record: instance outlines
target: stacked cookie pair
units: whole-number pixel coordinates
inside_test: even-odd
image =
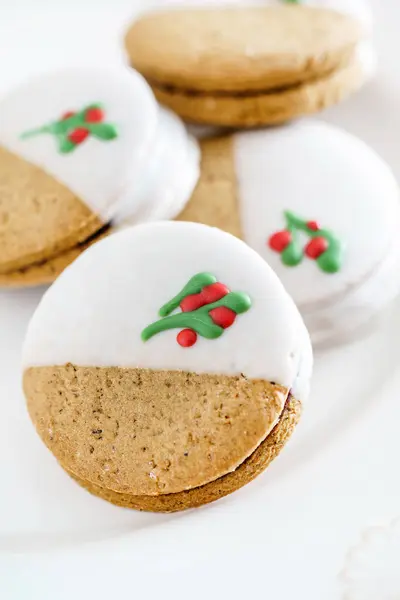
[[[373,54],[365,43],[368,32],[361,6],[361,20],[339,12],[344,3],[334,1],[330,3],[334,10],[327,9],[323,0],[290,2],[271,0],[256,7],[173,10],[151,14],[143,17],[133,24],[126,36],[126,48],[132,65],[147,78],[158,100],[186,119],[199,123],[237,127],[246,127],[282,123],[299,116],[314,113],[343,99],[362,85],[373,69]]]
[[[308,394],[312,368],[311,343],[299,309],[316,344],[342,340],[376,315],[399,291],[400,248],[397,239],[400,216],[397,185],[388,167],[368,146],[343,131],[315,121],[284,124],[295,117],[316,112],[355,91],[371,74],[373,55],[364,21],[326,8],[327,3],[271,2],[269,7],[162,12],[141,17],[127,32],[126,46],[133,66],[145,77],[156,98],[179,116],[160,110],[142,79],[130,73],[147,97],[147,105],[117,91],[104,92],[101,107],[89,95],[71,97],[70,104],[81,109],[31,131],[25,120],[18,143],[11,134],[8,150],[68,182],[64,170],[52,170],[54,160],[41,164],[21,150],[30,142],[56,145],[61,158],[72,157],[96,144],[96,164],[87,179],[104,191],[103,177],[108,169],[106,150],[119,139],[137,158],[127,180],[117,176],[118,189],[111,196],[101,220],[107,239],[93,244],[63,273],[45,295],[30,324],[23,353],[25,391],[29,412],[40,436],[67,473],[90,492],[117,505],[151,511],[173,511],[199,506],[231,493],[261,473],[280,452],[296,426]],[[199,154],[178,117],[201,124],[247,129],[256,125],[281,124],[275,128],[229,132],[201,142],[201,174],[193,191]],[[71,163],[69,174],[88,173],[82,152],[81,162]],[[113,109],[121,104],[135,124],[133,129]],[[108,237],[108,233],[128,222],[137,225]],[[176,222],[146,223],[163,218],[174,218]],[[62,106],[49,103],[54,115]]]

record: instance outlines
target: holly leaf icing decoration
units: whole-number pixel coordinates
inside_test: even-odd
[[[184,287],[181,292],[160,308],[159,314],[162,318],[168,315],[179,306],[182,300],[187,296],[194,294],[200,293],[205,286],[215,283],[217,280],[215,276],[209,273],[201,273],[192,277]]]
[[[242,314],[250,309],[251,305],[250,297],[246,293],[229,291],[224,285],[217,282],[217,278],[209,272],[198,274],[191,278],[181,291],[174,297],[160,308],[159,313],[162,318],[148,325],[141,333],[142,340],[147,341],[155,335],[164,331],[172,329],[183,329],[177,337],[178,343],[185,347],[195,344],[198,334],[207,339],[215,339],[221,336],[226,328],[230,327],[238,314]],[[170,314],[180,306],[183,311],[179,313]],[[188,331],[190,335],[185,338],[184,334]]]
[[[48,123],[41,127],[30,130],[21,134],[21,139],[26,140],[38,135],[47,134],[53,135],[57,140],[59,152],[63,154],[71,153],[75,149],[91,136],[103,141],[111,141],[118,137],[118,131],[115,125],[110,123],[104,122],[105,116],[104,109],[100,103],[96,103],[86,106],[79,112],[70,111],[61,116],[58,120]]]
[[[331,230],[321,228],[316,221],[307,221],[289,211],[285,211],[284,214],[286,225],[285,229],[277,232],[271,235],[268,241],[269,247],[273,250],[280,253],[282,263],[287,266],[292,267],[299,265],[303,260],[305,256],[316,261],[318,267],[326,273],[332,274],[338,272],[342,267],[344,255],[344,247],[342,242]],[[300,231],[308,236],[309,241],[303,249],[301,240]]]
[[[97,124],[91,124],[87,126],[91,134],[95,137],[102,140],[106,140],[106,141],[115,139],[117,137],[117,133],[116,129],[113,125],[106,123],[101,123]]]
[[[281,259],[283,263],[288,266],[297,266],[302,262],[303,258],[303,249],[296,244],[290,243],[281,253]]]
[[[62,153],[68,153],[74,150],[75,148],[75,144],[67,138],[65,137],[59,137],[59,151]]]

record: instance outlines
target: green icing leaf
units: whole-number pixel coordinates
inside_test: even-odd
[[[171,329],[182,328],[180,329],[188,328],[193,330],[206,339],[214,339],[219,337],[225,332],[223,328],[215,324],[209,314],[212,309],[224,306],[239,314],[246,312],[251,306],[251,302],[250,298],[247,294],[240,292],[231,292],[218,301],[209,304],[191,312],[184,312],[166,317],[147,326],[142,332],[141,337],[145,342],[158,333]],[[194,278],[186,285],[190,285]],[[199,274],[202,275],[210,275],[208,274]]]
[[[55,122],[49,125],[50,132],[56,134],[66,134],[70,131],[82,125],[84,121],[83,122],[83,117],[81,113],[78,113],[68,118]]]
[[[336,248],[329,248],[322,254],[316,259],[318,265],[321,269],[327,273],[335,273],[339,271],[342,265],[343,258],[341,252],[338,252]]]
[[[47,127],[48,132],[53,134],[56,135],[65,135],[71,129],[72,125],[69,121],[71,120],[69,119],[64,120],[66,121],[61,121],[55,122],[51,124]]]
[[[203,307],[198,310],[209,311],[220,306],[224,306],[232,310],[237,314],[241,314],[249,310],[251,306],[251,301],[250,297],[246,294],[242,292],[231,292],[216,302]]]
[[[40,128],[27,131],[21,134],[20,137],[22,139],[28,139],[37,135],[45,133],[52,133],[50,126],[45,126]]]
[[[192,277],[180,292],[168,302],[159,309],[159,314],[162,318],[168,315],[179,306],[182,300],[187,296],[201,292],[204,287],[216,282],[217,278],[213,275],[209,273],[199,273]]]
[[[220,337],[224,330],[214,323],[208,312],[201,312],[197,311],[176,314],[165,318],[153,323],[144,329],[141,335],[143,341],[146,341],[158,333],[166,330],[180,328],[188,328],[192,329],[202,336],[208,339],[214,339]]]
[[[66,137],[59,137],[59,151],[64,154],[70,153],[71,152],[76,148],[76,144],[70,140]]]
[[[106,123],[86,123],[85,127],[86,126],[94,137],[103,140],[111,140],[117,138],[118,135],[116,127],[114,125]]]
[[[281,259],[283,263],[287,266],[297,266],[302,262],[303,258],[303,250],[299,245],[293,242],[282,251],[281,255]]]

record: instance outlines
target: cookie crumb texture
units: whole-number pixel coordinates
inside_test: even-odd
[[[176,512],[191,508],[195,508],[222,498],[239,489],[254,479],[266,469],[269,465],[279,454],[289,439],[300,419],[302,410],[301,403],[289,395],[278,423],[267,437],[249,457],[234,471],[214,481],[199,487],[181,492],[156,496],[137,496],[114,492],[79,478],[62,465],[72,478],[88,491],[93,494],[118,506],[144,511],[157,512]]]
[[[237,468],[256,451],[280,419],[289,391],[281,386],[260,380],[249,380],[242,376],[202,375],[177,371],[107,367],[99,368],[68,365],[53,367],[32,367],[24,373],[24,388],[30,415],[41,437],[63,467],[87,487],[100,490],[108,498],[142,497],[137,507],[152,510],[180,510],[181,499],[175,509],[156,501],[156,497],[180,493],[207,485],[233,471],[240,481],[230,485],[222,495],[246,483],[246,475],[240,476]],[[275,449],[269,448],[267,464],[278,452],[279,440]],[[194,499],[192,505],[208,502],[206,495],[202,501]]]
[[[74,246],[91,235],[102,227],[102,223],[79,198],[49,174],[0,146],[0,273],[8,273],[32,263],[40,261]]]
[[[358,22],[347,16],[331,10],[297,6],[280,6],[276,7],[243,7],[235,8],[174,10],[147,14],[138,19],[127,32],[125,44],[133,66],[157,86],[166,85],[199,92],[235,92],[267,90],[303,82],[325,75],[345,62],[362,36],[362,28]]]

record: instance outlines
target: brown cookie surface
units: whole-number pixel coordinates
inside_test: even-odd
[[[217,227],[238,237],[242,237],[242,230],[237,196],[235,168],[232,151],[232,136],[228,135],[209,139],[204,139],[200,143],[202,153],[201,170],[199,181],[188,203],[176,220],[202,223]]]
[[[264,91],[313,79],[327,74],[348,60],[362,34],[360,25],[349,17],[329,10],[298,6],[283,6],[279,7],[237,7],[173,10],[145,15],[138,19],[128,31],[125,41],[131,64],[145,76],[155,88],[165,85],[188,91],[209,92],[246,92],[258,90]]]
[[[89,492],[118,506],[145,511],[158,512],[174,512],[201,506],[219,499],[233,492],[247,484],[264,471],[279,454],[289,439],[300,419],[302,410],[301,403],[291,396],[289,396],[278,423],[267,437],[249,457],[233,472],[203,486],[181,492],[156,496],[136,496],[122,493],[118,493],[80,478],[70,471],[65,465],[61,464],[71,477]]]
[[[24,388],[30,415],[41,437],[59,461],[79,478],[116,492],[142,496],[174,493],[204,485],[236,469],[260,444],[271,431],[281,415],[288,393],[286,388],[261,380],[250,380],[242,376],[211,375],[146,369],[77,367],[69,364],[64,367],[32,367],[24,373]]]
[[[46,172],[5,149],[0,146],[0,274],[10,273],[25,266],[48,258],[74,246],[94,233],[102,227],[102,223],[76,195]]]

